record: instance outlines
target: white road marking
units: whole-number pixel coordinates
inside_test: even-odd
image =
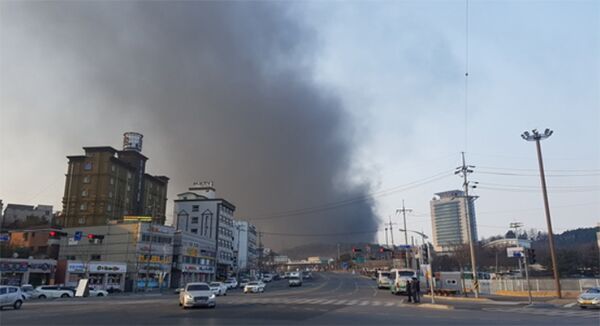
[[[382,303],[378,301],[377,301],[373,301],[372,304],[374,306],[378,306]]]
[[[335,303],[333,304],[336,305],[341,305],[345,304],[345,302],[349,301],[347,300],[339,300]]]
[[[578,302],[574,302],[572,303],[566,304],[562,307],[569,308],[570,308],[576,305],[577,303]]]
[[[365,306],[369,304],[371,302],[369,301],[363,301],[358,305],[363,306]]]
[[[346,305],[354,305],[359,301],[357,300],[352,300],[348,302],[347,301]]]

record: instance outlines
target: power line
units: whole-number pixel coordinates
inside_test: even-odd
[[[258,220],[263,220],[276,219],[301,215],[305,215],[330,210],[349,205],[365,201],[374,199],[374,198],[386,196],[411,189],[451,176],[450,171],[446,171],[403,185],[375,192],[362,196],[312,207],[298,209],[280,212],[269,215],[254,217],[250,217],[247,219],[253,221]]]
[[[477,173],[482,174],[496,175],[511,176],[517,176],[522,177],[520,176],[535,177],[540,177],[540,175],[538,174],[526,174],[522,173],[502,172],[478,171]],[[556,174],[546,175],[546,177],[581,177],[596,176],[600,176],[600,173],[587,173],[583,174]]]

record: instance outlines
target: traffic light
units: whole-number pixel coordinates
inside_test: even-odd
[[[90,234],[88,234],[87,237],[90,243],[101,243],[104,238],[104,235]]]
[[[49,238],[54,239],[59,239],[63,236],[67,236],[68,234],[66,232],[54,231],[54,230],[49,232]]]
[[[429,248],[427,244],[423,244],[425,245],[422,245],[422,252],[421,250],[422,256],[422,261],[426,264],[430,263],[429,262],[428,259],[429,255],[428,252]]]
[[[530,264],[536,264],[536,259],[535,250],[533,249],[528,249],[528,254],[527,256],[529,265]]]

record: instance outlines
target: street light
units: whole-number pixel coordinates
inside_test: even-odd
[[[551,221],[545,177],[540,141],[549,137],[553,134],[553,131],[549,129],[545,129],[544,134],[540,133],[537,129],[534,129],[530,132],[526,131],[520,136],[527,141],[535,141],[536,145],[540,174],[545,210],[546,219],[548,230],[548,237],[552,263],[555,286],[558,298],[561,298],[561,290],[560,281],[555,250],[553,233]]]

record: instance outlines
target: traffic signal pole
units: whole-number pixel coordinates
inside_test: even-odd
[[[525,271],[526,280],[527,284],[528,292],[528,301],[531,306],[532,303],[532,298],[531,287],[528,270],[528,261],[527,250],[523,250],[523,256]]]

